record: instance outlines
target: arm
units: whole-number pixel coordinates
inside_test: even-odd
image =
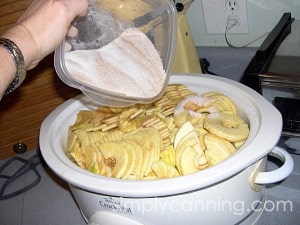
[[[2,47],[0,47],[0,100],[1,98],[8,87],[13,80],[16,72],[16,69],[15,64],[12,58],[8,52]]]
[[[19,48],[23,55],[25,63],[25,68],[29,70],[33,68],[46,56],[55,50],[55,49],[63,40],[70,31],[72,21],[78,16],[84,16],[87,12],[88,0],[35,0],[27,9],[14,26],[13,26],[3,34],[0,37],[9,39],[15,43]],[[7,50],[0,45],[0,100],[7,88],[14,79],[16,72],[16,67],[13,59]]]

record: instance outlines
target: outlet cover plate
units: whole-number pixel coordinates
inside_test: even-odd
[[[225,32],[227,21],[227,17],[230,16],[239,17],[239,24],[236,26],[230,29],[230,34],[245,34],[249,33],[248,24],[247,1],[248,0],[202,0],[202,6],[204,18],[206,29],[207,34],[224,34]],[[228,1],[232,1],[237,3],[233,9],[228,8]]]

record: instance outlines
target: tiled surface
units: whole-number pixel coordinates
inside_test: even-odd
[[[80,225],[85,223],[75,202],[72,197],[67,184],[51,172],[48,168],[43,165],[38,165],[37,167],[42,178],[39,184],[25,193],[10,199],[0,201],[0,224],[3,225],[70,225],[68,224]],[[17,182],[13,184],[9,187],[9,191],[21,187],[34,176],[33,173],[28,173],[20,178]],[[27,158],[37,151],[31,151],[21,156]],[[5,161],[6,160],[1,160],[0,165]],[[19,165],[15,164],[16,168]]]

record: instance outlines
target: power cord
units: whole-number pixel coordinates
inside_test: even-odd
[[[248,46],[257,41],[265,36],[269,34],[269,32],[267,32],[259,36],[253,40],[241,45],[236,45],[232,44],[230,40],[229,39],[229,33],[232,28],[238,25],[239,25],[239,18],[237,16],[231,15],[233,16],[228,16],[227,21],[225,32],[225,40],[228,46],[234,48],[243,48]]]
[[[200,64],[202,72],[202,73],[207,74],[208,74],[214,75],[219,76],[213,72],[212,73],[209,69],[210,65],[210,62],[205,58],[200,58]]]
[[[41,156],[38,154],[34,154],[36,155],[31,156],[28,160],[17,156],[10,158],[1,166],[0,167],[0,180],[5,180],[3,184],[1,185],[0,190],[0,200],[3,200],[11,198],[21,194],[27,191],[35,186],[40,182],[41,178],[41,176],[38,171],[36,167],[37,165],[41,164]],[[35,179],[31,183],[20,189],[16,191],[9,193],[8,194],[6,189],[10,186],[10,185],[29,171],[33,171],[35,175]],[[9,170],[9,166],[14,162],[18,162],[22,164],[22,165],[16,172],[11,175],[7,175],[6,170]]]

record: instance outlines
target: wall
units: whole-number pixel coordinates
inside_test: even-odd
[[[255,39],[265,33],[271,30],[274,26],[279,20],[284,12],[291,12],[293,18],[300,21],[300,0],[248,0],[247,3],[248,12],[249,30],[249,34],[231,34],[230,37],[231,42],[236,45],[241,45]],[[205,26],[201,0],[194,0],[187,12],[187,16],[192,33],[194,41],[196,46],[211,46],[216,47],[223,46],[227,46],[225,39],[225,35],[207,35]],[[265,39],[263,38],[250,45],[252,47],[258,47],[262,42]]]

